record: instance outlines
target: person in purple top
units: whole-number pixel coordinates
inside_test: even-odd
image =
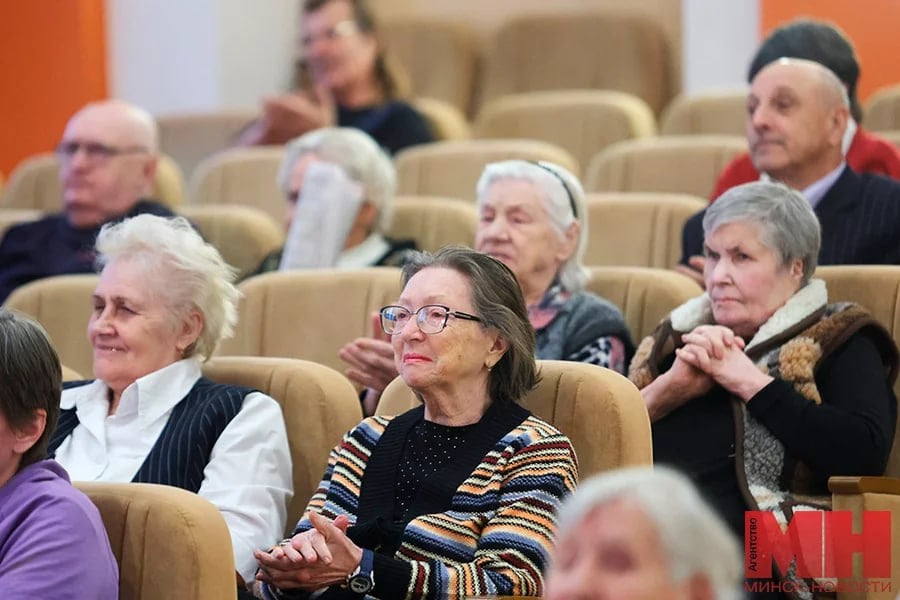
[[[54,461],[45,459],[49,436],[54,429],[58,415],[61,390],[61,366],[47,335],[37,323],[0,308],[0,463],[0,596],[5,600],[48,598],[60,599],[103,600],[118,598],[118,568],[98,510],[85,495],[73,488],[64,469]]]

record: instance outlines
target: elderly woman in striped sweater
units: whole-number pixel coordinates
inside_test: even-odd
[[[533,334],[520,288],[510,270],[501,261],[465,248],[447,248],[434,255],[419,254],[403,270],[404,288],[396,304],[381,309],[381,325],[391,337],[398,371],[423,404],[397,417],[371,417],[349,432],[333,452],[323,480],[293,536],[266,552],[255,553],[260,565],[255,592],[261,598],[300,598],[319,590],[324,597],[429,598],[482,595],[542,595],[544,570],[554,534],[556,508],[577,483],[575,450],[566,436],[516,403],[537,382]]]

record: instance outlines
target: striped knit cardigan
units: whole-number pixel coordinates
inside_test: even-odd
[[[418,515],[405,525],[396,553],[385,555],[385,548],[376,548],[373,595],[381,599],[400,598],[414,599],[495,595],[542,595],[543,574],[554,539],[557,511],[563,498],[577,486],[576,455],[569,439],[553,427],[516,405],[505,410],[507,420],[485,428],[485,443],[488,450],[458,488],[449,491],[450,511]],[[349,537],[361,514],[371,513],[371,504],[392,505],[396,469],[408,429],[423,417],[422,406],[397,417],[372,417],[351,430],[331,453],[325,476],[307,508],[332,519],[343,513],[350,517]],[[295,534],[312,528],[306,515],[298,524]],[[508,419],[513,410],[513,426],[490,438]],[[383,435],[394,418],[397,422],[389,435]]]

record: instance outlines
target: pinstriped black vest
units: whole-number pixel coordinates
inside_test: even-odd
[[[173,409],[162,431],[132,481],[142,483],[153,483],[173,486],[197,493],[203,480],[203,472],[210,459],[212,450],[222,432],[240,410],[245,396],[256,390],[227,384],[218,384],[201,377],[188,393]],[[57,426],[50,439],[48,454],[52,456],[64,440],[72,433],[79,423],[75,408],[61,411]],[[64,390],[87,385],[90,381],[65,383]]]

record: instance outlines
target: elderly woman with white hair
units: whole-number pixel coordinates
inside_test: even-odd
[[[396,175],[390,159],[371,137],[357,129],[345,127],[328,127],[309,132],[288,143],[278,176],[278,183],[287,201],[284,222],[289,235],[284,249],[274,252],[264,259],[256,273],[287,269],[332,267],[353,268],[376,266],[402,266],[416,248],[412,240],[389,240],[384,234],[390,222],[392,203],[396,185]]]
[[[557,540],[546,576],[545,600],[567,600],[573,598],[648,600],[667,599],[690,600],[736,600],[741,598],[742,563],[738,544],[724,523],[701,497],[688,479],[674,470],[664,468],[632,467],[598,475],[581,483],[576,491],[561,507]]]
[[[893,443],[897,406],[892,387],[898,368],[897,349],[889,333],[863,307],[850,303],[829,303],[824,281],[813,278],[820,246],[820,225],[807,199],[782,184],[756,182],[730,189],[704,215],[706,293],[679,307],[639,346],[629,376],[641,390],[653,424],[654,461],[674,466],[688,474],[738,535],[743,535],[745,510],[771,511],[782,524],[798,510],[830,507],[828,477],[839,475],[882,475]]]
[[[205,242],[185,219],[143,215],[103,227],[97,239],[98,265],[103,268],[94,294],[87,334],[93,348],[95,381],[71,384],[62,392],[61,413],[48,449],[76,481],[139,482],[169,485],[195,492],[217,506],[230,529],[239,583],[255,573],[253,550],[280,536],[285,527],[287,504],[292,494],[292,470],[285,426],[279,405],[270,397],[250,389],[215,383],[201,376],[201,364],[233,330],[239,293],[233,284],[234,273],[215,248]]]

